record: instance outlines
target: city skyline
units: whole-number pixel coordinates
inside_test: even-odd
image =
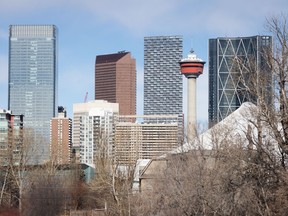
[[[88,100],[94,99],[94,70],[95,56],[125,50],[131,52],[137,63],[137,113],[141,114],[143,110],[144,37],[149,36],[183,35],[183,57],[187,54],[192,47],[200,58],[208,62],[208,38],[259,35],[266,34],[264,27],[265,19],[273,15],[278,15],[282,12],[287,14],[288,2],[283,0],[269,1],[244,1],[237,5],[237,11],[234,5],[229,0],[222,1],[218,0],[207,3],[203,2],[168,0],[138,2],[130,1],[112,1],[99,3],[91,0],[86,0],[79,2],[74,1],[70,2],[53,0],[39,3],[35,0],[13,0],[1,3],[0,16],[0,108],[8,109],[8,29],[10,24],[53,24],[57,26],[59,31],[59,67],[58,104],[67,107],[68,116],[72,118],[72,103],[82,103],[88,91]],[[198,121],[208,122],[208,67],[206,67],[203,74],[197,81],[198,95],[197,99]],[[183,96],[184,104],[187,97]],[[187,106],[183,105],[184,113]]]

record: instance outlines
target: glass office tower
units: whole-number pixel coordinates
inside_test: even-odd
[[[34,132],[35,143],[38,145],[33,153],[35,162],[42,162],[49,159],[49,147],[50,125],[50,119],[56,115],[57,109],[57,28],[53,25],[11,25],[9,31],[9,62],[8,109],[17,115],[24,114],[24,127],[27,129],[31,128]]]
[[[247,101],[257,103],[257,99],[247,88],[247,84],[251,83],[257,77],[264,75],[268,78],[268,85],[264,87],[267,91],[271,93],[272,79],[271,69],[268,69],[267,64],[263,56],[263,50],[272,48],[272,36],[253,36],[251,37],[224,37],[209,40],[209,127],[222,120],[235,110],[241,106],[241,104]],[[271,101],[271,95],[265,98],[266,100]]]
[[[144,37],[144,115],[178,114],[182,114],[183,111],[182,106],[182,76],[180,72],[179,62],[182,58],[183,42],[182,36],[153,36],[153,37]]]

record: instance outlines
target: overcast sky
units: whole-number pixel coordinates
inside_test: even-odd
[[[49,0],[44,1],[36,0],[0,0],[0,108],[7,109],[8,69],[8,29],[10,24],[53,24],[57,26],[59,34],[58,41],[58,71],[59,75],[58,92],[59,99],[58,104],[67,107],[69,117],[72,117],[72,104],[84,102],[86,92],[88,92],[88,100],[94,100],[94,67],[96,55],[113,53],[124,50],[129,51],[136,60],[137,68],[137,114],[143,114],[143,72],[144,50],[144,36],[173,35],[183,35],[184,41],[184,49],[183,56],[187,55],[192,46],[199,57],[207,62],[204,74],[197,79],[197,107],[198,121],[205,123],[208,118],[208,39],[227,36],[251,36],[259,34],[266,34],[264,26],[266,18],[283,13],[287,15],[288,7],[288,0],[244,0],[240,1],[228,0],[115,0]]]

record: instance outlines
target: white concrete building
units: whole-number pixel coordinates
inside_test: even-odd
[[[95,162],[94,158],[97,154],[99,155],[103,154],[103,156],[112,156],[113,152],[114,123],[114,115],[119,113],[119,103],[110,103],[106,101],[102,100],[91,101],[91,102],[76,104],[73,105],[73,113],[74,117],[73,126],[73,146],[80,147],[80,163],[85,163],[94,166]]]

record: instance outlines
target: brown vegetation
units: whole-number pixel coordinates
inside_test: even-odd
[[[142,188],[141,193],[133,194],[132,189],[134,167],[128,167],[124,170],[110,158],[106,156],[106,150],[99,154],[96,159],[96,176],[89,184],[83,180],[83,173],[73,164],[69,172],[50,163],[37,168],[28,166],[29,157],[32,154],[28,144],[32,141],[24,139],[20,154],[20,161],[16,167],[12,160],[7,166],[2,167],[0,204],[3,209],[10,208],[11,214],[17,215],[18,211],[13,210],[17,206],[22,215],[58,215],[78,211],[91,213],[97,209],[102,210],[100,214],[111,215],[220,215],[286,215],[288,211],[288,179],[287,166],[288,144],[288,105],[287,101],[288,63],[288,27],[286,18],[282,16],[267,20],[267,26],[274,36],[274,50],[263,50],[263,55],[268,66],[263,68],[247,67],[247,71],[260,70],[272,70],[274,82],[269,84],[269,77],[261,76],[250,77],[250,83],[242,83],[251,89],[251,95],[257,99],[257,108],[241,114],[246,118],[247,124],[243,125],[241,132],[235,132],[236,124],[240,124],[236,119],[234,124],[227,125],[210,131],[210,138],[213,145],[210,151],[204,148],[205,144],[200,138],[193,141],[194,149],[187,152],[168,156],[160,162],[165,163],[150,180],[150,187]],[[267,89],[272,91],[273,97],[276,101],[266,100],[267,94]]]
[[[168,157],[167,168],[158,177],[153,179],[152,190],[144,191],[138,198],[134,206],[135,215],[286,215],[288,211],[288,175],[287,170],[288,138],[288,105],[287,101],[288,85],[288,39],[287,34],[288,30],[287,17],[273,17],[267,20],[267,26],[274,37],[274,50],[264,49],[261,54],[268,65],[262,68],[256,68],[255,64],[245,65],[247,72],[257,74],[250,77],[247,83],[247,76],[242,80],[245,87],[250,89],[251,96],[256,99],[257,109],[243,115],[248,121],[241,132],[234,131],[236,125],[229,124],[211,133],[212,150],[208,153],[199,146],[202,140],[197,141],[197,149],[184,153]],[[267,100],[267,96],[273,98],[273,100]],[[242,139],[236,135],[242,134]],[[268,80],[273,77],[273,82]],[[234,138],[231,134],[235,134]]]

